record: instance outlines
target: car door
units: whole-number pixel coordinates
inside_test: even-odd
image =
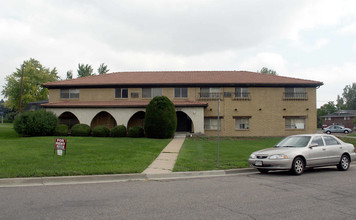
[[[343,152],[341,143],[338,141],[332,136],[325,136],[323,137],[326,147],[326,153],[327,157],[326,162],[328,164],[337,164],[339,161],[341,157],[342,152]]]
[[[326,163],[327,159],[326,147],[324,142],[321,136],[314,136],[312,140],[307,154],[306,157],[307,162],[307,166],[317,166],[322,165]]]

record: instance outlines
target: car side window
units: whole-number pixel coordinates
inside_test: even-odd
[[[314,137],[311,143],[312,145],[317,144],[319,146],[324,146],[324,143],[321,137],[319,136],[315,136],[317,137]]]
[[[340,145],[340,143],[334,138],[330,136],[325,136],[324,139],[326,145]]]

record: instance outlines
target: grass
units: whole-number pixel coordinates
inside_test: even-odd
[[[244,168],[249,167],[247,160],[250,154],[254,151],[273,146],[279,142],[283,138],[277,137],[269,137],[267,138],[221,138],[219,146],[219,167],[216,166],[217,156],[217,143],[216,138],[188,138],[184,143],[175,165],[174,171],[198,171],[220,169]]]
[[[108,138],[86,137],[67,137],[67,154],[64,156],[58,156],[54,154],[54,145],[55,137],[20,137],[13,129],[11,124],[0,124],[0,178],[23,177],[59,176],[68,175],[114,174],[127,173],[139,173],[149,166],[167,144],[169,143],[170,139],[125,138]]]

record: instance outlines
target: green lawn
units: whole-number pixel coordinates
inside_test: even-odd
[[[250,154],[254,151],[268,147],[271,147],[278,143],[282,138],[278,137],[272,137],[270,138],[241,138],[237,139],[229,138],[223,138],[220,140],[219,151],[219,168],[216,167],[217,153],[217,141],[213,138],[188,138],[184,143],[177,160],[174,171],[196,171],[220,169],[228,169],[249,167],[247,160],[248,160]]]
[[[11,124],[0,124],[0,178],[21,177],[59,176],[68,175],[112,174],[129,173],[139,173],[149,166],[167,144],[169,143],[170,139],[125,138],[108,138],[86,137],[67,137],[67,154],[64,156],[58,156],[54,154],[54,147],[55,137],[19,137],[14,131]]]

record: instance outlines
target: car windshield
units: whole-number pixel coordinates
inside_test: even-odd
[[[309,142],[311,138],[310,136],[289,136],[284,139],[277,144],[276,147],[306,147]]]

